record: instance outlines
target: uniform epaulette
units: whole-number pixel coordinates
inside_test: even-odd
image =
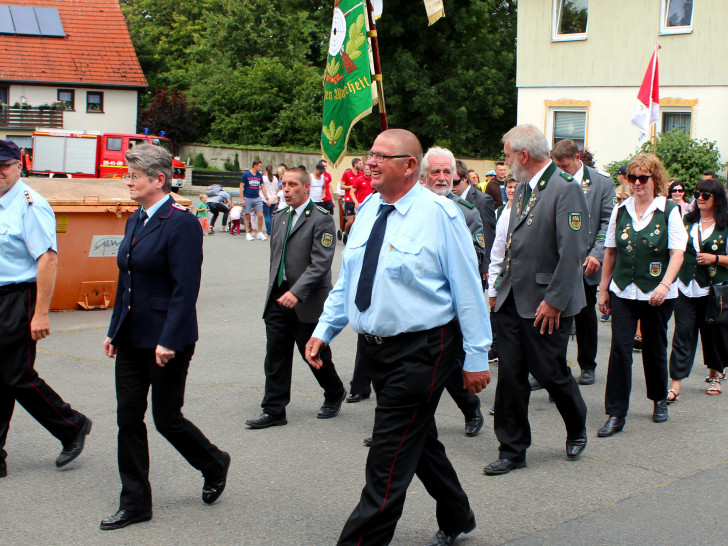
[[[316,207],[319,211],[328,215],[330,212],[326,209],[322,207],[317,205]]]
[[[604,171],[599,169],[596,169],[596,172],[599,174],[608,178],[612,178],[612,175],[607,172]]]
[[[561,176],[567,181],[570,182],[574,180],[574,179],[572,176],[565,172],[561,172],[560,175]]]
[[[31,206],[32,206],[34,202],[32,197],[29,191],[25,190],[24,193],[25,198],[28,205]]]
[[[280,212],[288,211],[290,207],[287,205],[281,208],[279,208],[273,213],[275,214],[282,213]]]
[[[188,212],[189,209],[188,209],[176,202],[175,201],[172,205],[172,207],[185,212]]]
[[[459,198],[458,201],[458,203],[470,209],[474,209],[475,207],[475,205],[461,198]]]

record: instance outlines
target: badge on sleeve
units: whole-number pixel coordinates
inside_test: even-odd
[[[322,236],[321,241],[322,246],[329,248],[333,243],[334,239],[333,234],[328,233],[324,233]]]
[[[569,215],[569,226],[572,230],[577,231],[581,229],[582,223],[582,213],[578,212],[570,212]]]
[[[650,265],[650,275],[654,277],[656,277],[660,276],[662,269],[662,263],[660,262],[651,262]]]
[[[485,248],[484,237],[483,233],[475,233],[474,235],[474,239],[478,245],[482,248]]]

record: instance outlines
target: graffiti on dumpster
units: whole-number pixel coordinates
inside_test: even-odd
[[[94,235],[92,241],[88,257],[116,257],[118,249],[123,238],[123,235]]]

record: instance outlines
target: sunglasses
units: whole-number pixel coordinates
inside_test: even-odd
[[[710,199],[713,195],[712,193],[708,192],[703,192],[695,191],[694,194],[695,199],[700,199],[698,198],[702,197],[702,199],[706,201]]]
[[[671,193],[684,193],[685,191],[684,189],[674,188]]]
[[[651,177],[653,175],[638,175],[630,174],[628,175],[627,176],[628,180],[630,183],[634,183],[638,181],[642,184],[646,184]]]

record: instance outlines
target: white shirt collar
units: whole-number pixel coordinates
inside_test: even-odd
[[[541,176],[551,164],[551,162],[549,162],[533,176],[529,182],[532,191],[535,190],[536,186],[539,181]]]
[[[471,188],[471,186],[469,182],[466,186],[465,190],[463,190],[463,191],[459,197],[463,199],[465,199],[467,195]]]

